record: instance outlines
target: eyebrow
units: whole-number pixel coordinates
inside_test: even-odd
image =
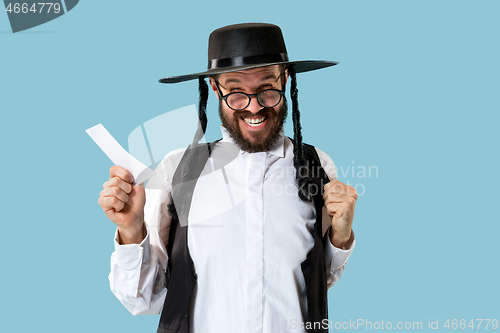
[[[277,81],[277,78],[275,74],[269,74],[261,79],[261,83],[262,82],[266,81],[270,79],[276,79]],[[223,84],[227,85],[229,83],[241,83],[241,80],[240,80],[236,78],[230,78]]]

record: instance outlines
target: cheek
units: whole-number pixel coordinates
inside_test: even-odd
[[[235,117],[234,116],[234,111],[233,111],[229,109],[228,111],[227,107],[224,111],[225,116],[228,121],[233,122]]]
[[[235,112],[227,107],[227,104],[226,106],[225,103],[221,105],[220,110],[226,121],[230,123],[234,123],[234,114]]]

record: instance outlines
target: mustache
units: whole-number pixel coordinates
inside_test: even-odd
[[[244,110],[238,111],[234,111],[234,115],[233,113],[234,118],[238,118],[243,117],[243,118],[251,116],[269,116],[273,112],[275,111],[271,108],[264,108],[256,113]]]

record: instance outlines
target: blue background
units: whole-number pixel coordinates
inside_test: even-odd
[[[83,130],[101,122],[124,147],[132,130],[152,117],[197,102],[197,82],[167,85],[157,83],[160,77],[196,72],[205,69],[208,33],[227,24],[256,21],[281,25],[291,59],[337,59],[339,66],[297,76],[304,140],[318,146],[332,157],[339,168],[339,179],[365,190],[358,200],[354,225],[358,243],[341,280],[329,292],[330,318],[337,322],[362,319],[374,322],[423,322],[439,320],[440,331],[446,319],[500,319],[499,257],[498,172],[500,64],[498,1],[319,1],[301,2],[279,1],[225,2],[137,1],[81,1],[72,11],[55,20],[27,31],[12,34],[6,12],[0,13],[0,77],[2,208],[1,275],[2,295],[0,332],[28,332],[37,329],[43,332],[156,332],[158,316],[132,317],[110,292],[107,278],[115,228],[96,203],[111,163]],[[220,135],[215,99],[211,94],[207,140],[217,139]],[[360,167],[376,166],[379,175],[357,176]],[[292,134],[289,120],[286,134]]]

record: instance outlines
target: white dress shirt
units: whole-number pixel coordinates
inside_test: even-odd
[[[301,201],[297,194],[293,161],[293,143],[283,135],[270,152],[248,153],[239,150],[235,158],[221,168],[217,164],[224,152],[219,144],[215,147],[195,188],[189,214],[188,246],[198,278],[193,294],[191,306],[191,332],[216,333],[224,332],[269,333],[290,331],[293,323],[302,323],[307,316],[307,304],[305,282],[300,265],[314,245],[314,225],[317,217],[314,204]],[[161,312],[167,290],[163,287],[165,275],[159,271],[165,271],[168,258],[165,244],[168,239],[170,220],[166,205],[169,201],[173,174],[180,160],[182,151],[176,151],[167,155],[157,168],[157,176],[149,181],[146,187],[145,219],[148,233],[141,244],[119,245],[115,235],[115,251],[111,257],[110,285],[113,293],[133,315],[144,314],[157,314]],[[336,248],[327,240],[325,250],[325,261],[328,287],[332,286],[341,276],[348,258],[354,246],[346,250]],[[323,167],[330,179],[336,179],[335,164],[325,153],[317,149]],[[323,228],[325,232],[332,220],[323,210]],[[223,143],[233,142],[223,127]],[[294,332],[306,332],[296,328]]]

